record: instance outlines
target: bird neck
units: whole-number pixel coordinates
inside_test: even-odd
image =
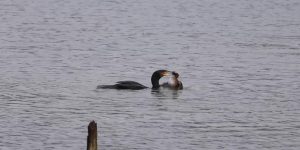
[[[152,85],[152,89],[158,89],[160,87],[159,82],[160,77],[161,78],[159,74],[154,73],[151,78]]]

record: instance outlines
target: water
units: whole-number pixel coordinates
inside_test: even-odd
[[[86,149],[87,124],[94,119],[98,124],[99,137],[98,142],[101,150],[146,149],[150,150],[185,149],[189,150],[226,149],[247,149],[298,150],[300,146],[300,68],[300,2],[296,0],[257,0],[247,1],[229,0],[225,1],[213,0],[191,0],[187,1],[175,0],[154,1],[138,0],[127,1],[93,0],[0,0],[0,7],[0,129],[0,150],[15,149]],[[154,92],[149,89],[138,91],[96,90],[98,84],[110,84],[120,80],[133,80],[149,86],[151,73],[158,69],[176,70],[180,74],[184,87],[183,91],[167,91]]]

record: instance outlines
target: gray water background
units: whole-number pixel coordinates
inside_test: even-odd
[[[0,150],[33,149],[47,150],[54,149],[86,149],[87,124],[94,119],[98,124],[100,150],[142,149],[147,150],[206,150],[211,149],[300,150],[300,0],[171,0],[40,0],[0,0]],[[110,84],[120,80],[133,80],[149,86],[151,73],[158,69],[176,70],[180,75],[185,89],[180,91],[163,90],[155,93],[149,89],[138,91],[96,90],[98,84]]]

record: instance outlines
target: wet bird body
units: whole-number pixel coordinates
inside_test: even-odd
[[[154,72],[151,77],[152,89],[158,89],[161,87],[173,89],[182,89],[182,84],[178,79],[179,74],[175,72],[171,72],[166,70],[158,70]],[[97,89],[117,89],[121,90],[125,89],[134,90],[139,90],[149,88],[137,82],[133,81],[119,81],[115,83],[117,84],[111,85],[101,85],[97,86]],[[160,78],[166,76],[170,75],[171,74],[175,84],[174,85],[168,84],[170,83],[165,83],[161,85],[159,83]]]

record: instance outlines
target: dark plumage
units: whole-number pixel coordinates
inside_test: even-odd
[[[129,89],[136,90],[148,88],[148,87],[145,86],[137,82],[133,81],[117,81],[119,82],[115,82],[117,83],[113,85],[100,85],[96,88],[100,89],[98,88],[107,89]]]
[[[117,84],[111,85],[101,85],[97,86],[97,89],[125,89],[138,90],[147,88],[149,88],[137,82],[133,81],[119,81],[115,83]],[[170,74],[170,71],[164,70],[157,70],[152,74],[151,81],[152,85],[152,89],[158,89],[160,87],[159,83],[159,79],[164,76],[166,76]]]

